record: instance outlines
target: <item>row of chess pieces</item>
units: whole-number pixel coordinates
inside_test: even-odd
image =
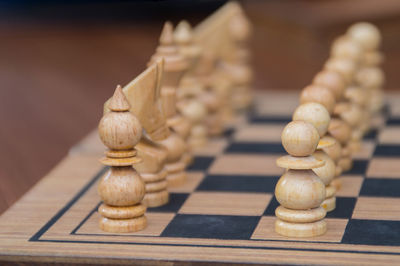
[[[109,167],[99,182],[98,192],[103,202],[98,210],[101,216],[99,225],[102,230],[109,232],[135,232],[143,229],[147,226],[146,207],[157,207],[167,204],[169,200],[168,188],[184,184],[187,177],[186,169],[193,161],[193,150],[205,145],[209,137],[221,135],[225,126],[231,122],[234,114],[248,108],[251,102],[250,88],[252,79],[252,73],[249,63],[250,52],[248,46],[251,29],[250,24],[239,4],[229,2],[193,29],[187,21],[180,22],[175,29],[170,22],[166,22],[161,33],[159,44],[146,69],[124,88],[118,86],[112,98],[105,103],[103,116],[98,127],[100,138],[108,149],[100,162]]]
[[[379,49],[381,41],[380,31],[373,25],[362,21],[351,26],[344,35],[336,39],[332,44],[330,57],[325,64],[322,70],[314,78],[311,84],[303,89],[300,96],[300,104],[294,112],[292,117],[292,121],[286,125],[281,136],[282,144],[288,155],[278,158],[276,164],[286,170],[277,183],[275,190],[275,196],[280,205],[275,212],[277,218],[275,224],[275,230],[278,234],[289,237],[312,237],[324,234],[329,229],[325,219],[326,213],[332,211],[336,208],[336,193],[342,186],[340,177],[342,173],[352,168],[352,155],[360,149],[362,138],[370,128],[373,118],[378,116],[383,104],[383,95],[382,88],[384,81],[384,75],[381,68],[383,56]]]

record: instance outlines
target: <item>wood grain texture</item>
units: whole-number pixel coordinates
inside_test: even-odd
[[[175,188],[170,192],[189,193],[188,199],[178,213],[153,211],[146,214],[149,222],[148,227],[142,231],[126,235],[122,234],[103,233],[97,226],[99,215],[95,210],[100,202],[96,192],[99,173],[102,167],[98,160],[103,147],[97,136],[92,134],[82,142],[45,177],[18,202],[0,217],[0,261],[22,262],[99,263],[133,263],[153,265],[159,263],[168,263],[180,265],[202,265],[207,262],[230,263],[289,263],[341,265],[387,265],[399,263],[398,245],[365,245],[341,243],[348,222],[348,218],[326,218],[329,230],[325,235],[303,240],[284,238],[273,231],[274,217],[263,215],[247,240],[239,239],[176,237],[161,235],[176,215],[199,215],[216,214],[235,215],[245,217],[262,214],[265,207],[272,199],[272,193],[215,192],[193,191],[205,177],[205,173],[201,171],[191,171],[185,186]],[[248,179],[270,179],[281,174],[281,169],[275,168],[275,156],[236,154],[224,154],[218,149],[208,149],[208,156],[218,157],[212,167],[214,172],[209,174],[236,173],[235,165],[242,163],[248,171]],[[382,219],[389,221],[398,219],[396,204],[390,204],[392,198],[384,197],[375,198],[361,196],[355,207],[354,218]],[[362,183],[371,178],[354,175],[346,175],[342,180],[343,189],[339,192],[338,197],[357,197]],[[239,121],[237,129],[242,141],[246,141],[246,136],[251,139],[254,133],[239,133],[242,129],[249,132],[245,122]],[[257,94],[258,104],[276,100],[268,94]],[[391,97],[400,99],[399,95]],[[213,146],[212,141],[207,148]]]
[[[4,211],[27,191],[68,153],[68,149],[94,128],[101,115],[97,109],[109,95],[109,89],[118,84],[126,84],[143,69],[155,47],[164,20],[171,19],[176,22],[183,18],[189,20],[193,26],[223,3],[207,1],[200,6],[190,7],[179,2],[180,8],[171,5],[171,1],[157,2],[158,8],[152,3],[147,6],[139,6],[135,3],[100,5],[86,2],[85,4],[55,5],[20,6],[23,10],[11,10],[2,5],[0,24],[1,47],[0,52],[0,79],[2,88],[0,92],[0,121],[3,126],[0,132],[1,145],[0,160],[0,212]],[[398,67],[400,60],[398,29],[400,25],[398,17],[399,4],[396,0],[314,1],[301,0],[294,5],[288,1],[271,2],[267,1],[243,1],[244,7],[254,26],[254,39],[252,43],[257,88],[268,89],[284,88],[297,90],[310,82],[328,55],[330,43],[337,34],[342,34],[350,23],[359,20],[367,20],[378,23],[383,32],[383,50],[387,56],[384,68],[388,78],[387,89],[397,90],[399,82]],[[277,101],[268,105],[256,107],[272,113],[279,113],[281,109],[291,108],[290,101],[286,107]],[[105,10],[112,10],[116,16],[112,17]],[[399,104],[392,109],[399,114]],[[289,72],[291,79],[286,78]],[[288,97],[280,95],[281,99]],[[223,146],[223,141],[217,144]]]

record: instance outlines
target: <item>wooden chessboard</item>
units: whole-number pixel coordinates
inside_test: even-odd
[[[195,161],[189,170],[188,182],[183,186],[171,189],[171,202],[163,207],[148,209],[147,215],[149,224],[145,230],[131,234],[112,234],[101,231],[97,226],[99,215],[96,210],[100,203],[97,193],[97,183],[105,168],[97,161],[105,149],[94,131],[70,151],[69,155],[20,200],[0,217],[0,260],[21,261],[83,262],[100,263],[132,262],[153,264],[166,261],[187,262],[211,262],[310,264],[370,264],[379,265],[400,263],[400,107],[400,95],[390,95],[389,111],[374,120],[375,128],[364,138],[361,151],[355,155],[354,169],[342,175],[343,186],[337,195],[337,209],[327,215],[328,231],[325,235],[312,238],[286,238],[274,233],[274,211],[278,204],[274,197],[273,190],[282,170],[275,165],[276,158],[285,153],[280,142],[280,133],[296,106],[298,94],[259,93],[253,111],[240,117],[223,137],[211,140],[207,146],[197,151]]]

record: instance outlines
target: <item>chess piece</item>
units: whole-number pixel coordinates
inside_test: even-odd
[[[326,197],[321,205],[328,212],[334,210],[336,206],[336,199],[335,194],[337,189],[330,184],[335,176],[336,170],[335,162],[323,150],[323,149],[334,145],[336,143],[330,138],[325,138],[330,121],[330,117],[329,113],[324,106],[318,103],[310,102],[299,106],[295,111],[293,115],[293,121],[304,121],[313,125],[319,133],[320,139],[317,150],[313,155],[316,158],[325,162],[323,166],[312,169],[326,186]]]
[[[188,69],[180,82],[177,107],[181,114],[191,121],[192,127],[188,138],[187,141],[191,149],[204,146],[207,142],[207,129],[205,125],[205,121],[207,114],[207,109],[204,103],[198,99],[205,93],[201,83],[197,78],[194,72],[195,65],[196,65],[201,54],[201,48],[193,42],[191,25],[186,21],[181,21],[176,28],[174,35],[174,39],[179,47],[179,51],[185,58],[188,61],[189,65]]]
[[[170,22],[166,22],[160,37],[160,44],[155,53],[152,57],[149,64],[156,62],[157,60],[164,59],[164,65],[163,78],[161,88],[161,95],[163,111],[167,120],[167,124],[172,132],[168,138],[157,142],[167,149],[168,153],[165,166],[168,172],[167,179],[169,186],[176,186],[184,183],[187,176],[185,169],[190,161],[186,156],[192,156],[185,139],[189,136],[191,126],[189,121],[176,111],[176,91],[180,80],[188,66],[187,62],[179,52],[177,47],[173,39],[173,27]]]
[[[207,115],[205,120],[205,124],[207,128],[208,136],[218,136],[222,134],[224,127],[222,120],[222,110],[221,106],[226,107],[225,101],[229,100],[231,95],[226,91],[224,95],[228,97],[226,98],[221,97],[221,91],[217,91],[217,87],[215,83],[216,73],[215,74],[216,66],[216,62],[217,58],[213,53],[209,51],[203,50],[202,54],[197,64],[195,69],[195,73],[201,85],[204,89],[200,96],[199,100],[206,106],[207,110]]]
[[[106,153],[106,157],[100,160],[103,164],[111,167],[102,177],[98,187],[98,192],[103,202],[97,210],[102,216],[99,223],[100,228],[105,231],[118,233],[139,231],[146,227],[147,221],[145,215],[146,208],[141,202],[145,194],[145,185],[137,171],[131,166],[140,162],[141,160],[136,154],[135,146],[141,138],[142,128],[139,121],[133,114],[129,112],[130,107],[122,91],[120,86],[118,86],[109,104],[110,112],[106,113],[100,121],[98,129],[101,141],[110,149]]]
[[[325,162],[312,156],[320,140],[318,130],[310,123],[303,121],[291,121],[284,129],[281,136],[283,145],[289,155],[278,158],[277,166],[288,169],[276,184],[275,193],[276,198],[281,205],[276,209],[275,213],[277,217],[275,224],[275,231],[280,234],[289,237],[311,237],[321,235],[325,233],[327,229],[327,225],[324,219],[326,212],[324,208],[320,206],[326,196],[325,185],[321,180],[311,169],[323,166]]]
[[[384,100],[382,88],[383,84],[384,76],[380,66],[383,61],[383,56],[379,49],[382,38],[379,29],[373,24],[365,22],[361,22],[352,25],[348,30],[346,36],[361,46],[363,50],[363,54],[361,67],[356,76],[356,80],[360,86],[364,88],[369,97],[368,97],[370,101],[368,105],[370,110],[371,116],[377,113],[383,106]]]
[[[168,173],[165,167],[165,164],[167,156],[167,150],[160,145],[150,140],[147,136],[143,135],[141,141],[135,146],[139,157],[142,158],[142,162],[137,164],[136,169],[140,174],[145,184],[146,193],[143,199],[142,203],[149,207],[158,207],[166,204],[169,200],[169,194],[167,190],[167,183],[166,178]]]
[[[232,74],[232,78],[234,81],[234,85],[232,95],[232,103],[233,108],[240,111],[248,108],[252,102],[251,87],[253,76],[252,70],[250,66],[250,51],[248,43],[251,35],[251,26],[243,11],[241,10],[235,13],[229,21],[228,30],[232,39],[234,49],[230,54],[230,61],[236,66],[231,68]]]
[[[166,185],[166,179],[167,171],[165,167],[167,152],[165,148],[154,142],[164,140],[169,137],[171,133],[166,124],[165,116],[162,112],[160,94],[161,77],[163,72],[163,60],[159,60],[149,67],[142,73],[122,89],[130,105],[130,111],[140,122],[143,127],[145,132],[140,141],[136,146],[137,155],[142,158],[142,162],[136,165],[136,169],[140,174],[145,183],[146,193],[142,203],[149,207],[157,207],[166,204],[169,200],[169,195]],[[109,107],[110,101],[107,101],[104,106],[105,113],[109,112]]]

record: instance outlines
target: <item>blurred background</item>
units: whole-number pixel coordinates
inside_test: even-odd
[[[196,0],[188,1],[94,1],[0,1],[0,214],[14,202],[63,158],[71,147],[97,126],[102,114],[102,106],[105,100],[110,97],[117,84],[125,85],[142,71],[157,45],[159,35],[164,21],[171,20],[175,24],[184,18],[195,25],[227,1]],[[400,77],[397,73],[400,63],[400,0],[287,0],[275,1],[249,0],[241,2],[254,27],[254,34],[252,42],[254,67],[256,76],[255,88],[261,90],[300,90],[309,83],[328,57],[330,43],[353,22],[362,21],[374,22],[381,30],[383,35],[383,50],[386,55],[384,67],[387,77],[386,90],[396,90],[400,84]]]

